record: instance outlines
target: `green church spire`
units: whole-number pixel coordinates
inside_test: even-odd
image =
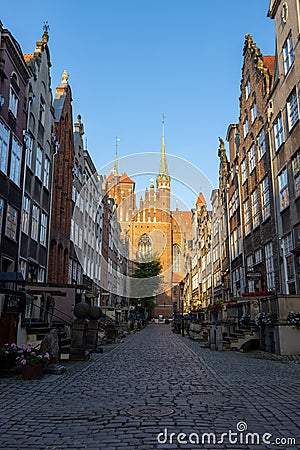
[[[164,132],[165,115],[163,113],[162,120],[162,143],[161,148],[160,167],[159,172],[156,178],[157,182],[161,180],[163,180],[170,181],[170,177],[168,172],[168,168],[167,161],[165,145]]]
[[[118,143],[120,140],[117,136],[116,138],[116,145],[115,143],[116,149],[115,158],[113,171],[113,175],[116,177],[120,176],[119,175],[118,164]]]

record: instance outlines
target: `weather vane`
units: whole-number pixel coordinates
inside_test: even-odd
[[[48,21],[44,21],[43,30],[44,32],[48,33],[50,29],[50,27],[48,23]]]

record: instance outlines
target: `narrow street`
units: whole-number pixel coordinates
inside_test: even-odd
[[[8,450],[17,449],[67,449],[122,450],[137,449],[144,450],[169,448],[210,449],[230,449],[299,448],[299,436],[300,414],[299,409],[300,365],[296,362],[287,362],[258,359],[244,353],[228,352],[217,353],[202,348],[196,343],[173,333],[169,325],[151,325],[139,332],[128,336],[124,342],[115,346],[101,354],[93,355],[90,362],[71,364],[64,375],[45,375],[42,380],[30,381],[6,379],[0,379],[1,425],[0,448]],[[247,432],[259,434],[259,443],[244,440]],[[288,438],[296,438],[296,444],[288,445]],[[274,442],[276,438],[283,439],[283,446]],[[238,428],[239,434],[228,436],[229,430],[236,434]],[[265,437],[267,444],[262,441],[264,433],[269,433]],[[214,434],[208,437],[204,433]]]

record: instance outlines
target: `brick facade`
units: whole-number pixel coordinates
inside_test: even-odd
[[[71,89],[68,83],[68,74],[64,72],[61,82],[56,89],[56,93],[54,101],[55,117],[55,126],[54,130],[59,146],[54,158],[54,170],[51,219],[50,242],[49,270],[48,281],[50,282],[68,284],[68,268],[70,249],[70,228],[72,212],[72,187],[74,160],[73,117],[72,119],[72,100]]]

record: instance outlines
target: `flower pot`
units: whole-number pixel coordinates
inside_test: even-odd
[[[43,369],[42,365],[32,365],[34,366],[27,365],[23,365],[22,368],[22,378],[28,380],[39,379],[43,377]]]

